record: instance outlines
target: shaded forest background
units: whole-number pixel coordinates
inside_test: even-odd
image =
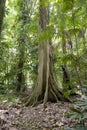
[[[34,92],[33,93],[26,104],[35,104],[38,100],[45,103],[48,101],[54,101],[66,99],[72,95],[78,93],[86,94],[87,90],[87,28],[87,0],[70,0],[72,1],[66,0],[46,0],[48,1],[42,0],[38,1],[26,0],[25,1],[21,0],[1,0],[0,3],[0,94],[6,93],[13,92],[23,93],[27,88],[33,88]]]

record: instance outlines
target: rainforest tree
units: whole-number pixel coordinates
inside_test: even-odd
[[[58,99],[63,100],[63,94],[57,85],[53,72],[53,49],[52,45],[50,41],[52,40],[48,38],[44,40],[43,41],[40,37],[39,39],[39,53],[38,60],[39,58],[38,72],[37,83],[35,88],[31,96],[27,102],[26,105],[30,105],[28,104],[35,105],[38,101],[42,101],[44,104],[48,101],[52,101],[54,102],[58,100]],[[49,25],[49,2],[45,2],[44,0],[40,0],[39,3],[39,35],[41,36],[40,34],[46,33],[46,38],[49,34],[48,35]]]
[[[25,81],[23,80],[25,80],[23,71],[24,63],[25,50],[26,42],[26,35],[24,27],[25,27],[27,22],[28,16],[27,12],[28,13],[27,7],[26,9],[27,0],[25,1],[21,0],[20,2],[20,6],[19,13],[20,11],[19,19],[21,22],[21,26],[20,27],[22,31],[19,35],[18,40],[18,44],[19,56],[18,60],[19,58],[18,62],[17,75],[17,91],[21,91],[21,90],[25,84]]]
[[[86,60],[87,48],[86,41],[87,43],[87,37],[86,39],[87,31],[87,2],[84,0],[83,1],[77,0],[68,1],[62,0],[63,1],[55,0],[57,1],[51,0],[46,0],[48,1],[43,0],[37,1],[28,0],[24,1],[20,0],[19,1],[15,0],[12,1],[8,0],[6,2],[6,9],[5,18],[4,15],[5,5],[5,1],[1,0],[0,9],[0,26],[2,29],[2,22],[3,26],[2,35],[0,47],[0,81],[3,81],[4,85],[8,91],[11,88],[13,91],[14,89],[20,92],[26,83],[28,87],[34,88],[33,92],[26,102],[26,105],[35,104],[39,101],[45,104],[47,101],[51,101],[55,102],[58,100],[62,100],[66,97],[69,97],[74,88],[74,92],[77,92],[78,87],[83,88],[87,83],[86,78],[87,80],[87,64]],[[4,16],[4,20],[3,19]]]

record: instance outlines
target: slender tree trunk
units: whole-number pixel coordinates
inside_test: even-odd
[[[23,32],[25,31],[23,27],[26,25],[27,21],[27,17],[28,9],[27,11],[25,6],[26,6],[25,2],[27,1],[22,0],[20,4],[20,8],[21,16],[19,16],[21,21],[22,21],[21,29],[22,28],[23,28],[22,32],[21,32],[19,37],[18,40],[18,45],[19,57],[17,71],[18,69],[17,76],[17,89],[15,89],[19,92],[24,90],[25,89],[25,85],[24,87],[25,83],[25,80],[23,70],[24,65],[25,61],[24,59],[25,57],[25,50],[26,38],[26,34]]]
[[[1,35],[2,27],[4,15],[5,9],[5,4],[6,0],[0,0],[0,37]]]
[[[65,60],[62,66],[63,76],[63,88],[66,93],[67,90],[71,90],[72,88],[70,84],[69,86],[70,82],[70,78],[67,67],[67,62]],[[61,33],[63,34],[62,39],[62,50],[64,55],[66,55],[67,51],[66,53],[66,43],[65,34],[66,36],[65,32]]]
[[[25,46],[22,44],[26,44],[25,43],[24,39],[21,39],[19,42],[19,57],[18,66],[17,79],[17,91],[19,92],[24,84],[24,76],[23,72],[24,60],[24,55],[25,55],[23,46]]]
[[[6,0],[0,0],[0,43],[1,45],[1,35],[2,29],[3,21],[5,10],[5,6]],[[0,54],[1,56],[2,54],[2,49],[0,45]],[[4,85],[4,81],[5,82],[3,77],[3,81],[1,78],[2,82],[3,86]],[[1,62],[1,61],[0,60],[0,62]],[[1,73],[2,73],[2,72],[1,71]]]
[[[44,103],[44,106],[47,101],[57,102],[58,100],[62,100],[64,99],[62,91],[60,90],[56,83],[53,72],[53,54],[52,47],[49,43],[49,40],[47,40],[43,42],[39,41],[41,42],[39,46],[39,57],[38,55],[39,60],[38,71],[37,83],[35,88],[32,94],[28,99],[26,103],[26,105],[33,105],[37,104],[38,100],[39,101]],[[43,0],[40,0],[39,15],[39,30],[41,34],[44,30],[48,29],[47,28],[48,23],[49,25],[49,13],[48,8],[49,10],[48,6],[43,6],[42,4]]]

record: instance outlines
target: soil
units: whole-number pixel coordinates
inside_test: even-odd
[[[76,121],[70,119],[70,117],[67,117],[66,114],[67,114],[71,111],[70,110],[69,108],[73,105],[67,102],[59,102],[57,103],[47,103],[45,106],[45,108],[43,108],[43,104],[38,104],[37,106],[33,107],[30,106],[28,107],[23,106],[21,103],[15,104],[7,103],[3,105],[0,105],[0,130],[62,130],[68,127],[73,127],[71,126],[75,125]]]

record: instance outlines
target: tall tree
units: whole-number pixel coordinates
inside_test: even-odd
[[[25,82],[24,79],[25,81],[24,76],[23,69],[24,65],[25,61],[24,63],[25,50],[26,36],[24,28],[25,24],[26,26],[28,15],[27,17],[28,10],[26,10],[26,6],[27,0],[25,1],[21,0],[20,3],[20,7],[19,12],[20,10],[21,15],[19,15],[19,19],[22,23],[20,27],[21,32],[20,33],[18,39],[18,48],[19,54],[18,63],[18,67],[17,71],[18,69],[17,74],[17,91],[20,91],[22,89],[22,85],[23,87]]]
[[[6,0],[0,0],[0,65],[1,63],[0,70],[0,77],[1,83],[0,83],[2,87],[2,84],[4,84],[4,78],[2,81],[2,75],[1,77],[2,69],[2,65],[3,67],[2,60],[2,55],[4,51],[2,48],[3,48],[1,42],[1,35],[2,29],[3,21],[5,10],[5,6]]]
[[[0,0],[0,34],[1,36],[2,27],[4,15],[5,9],[5,4],[6,0]]]
[[[26,105],[34,105],[39,101],[43,102],[44,104],[44,106],[47,101],[50,101],[54,102],[59,100],[63,100],[63,95],[61,91],[57,85],[53,72],[53,47],[50,43],[49,37],[47,40],[41,41],[40,40],[39,49],[39,53],[38,60],[39,58],[38,72],[37,83],[35,88],[31,96],[27,102]],[[39,3],[39,33],[42,34],[44,32],[47,34],[44,36],[49,35],[47,30],[49,25],[49,5],[47,4],[50,4],[44,1],[46,0],[40,0]]]

